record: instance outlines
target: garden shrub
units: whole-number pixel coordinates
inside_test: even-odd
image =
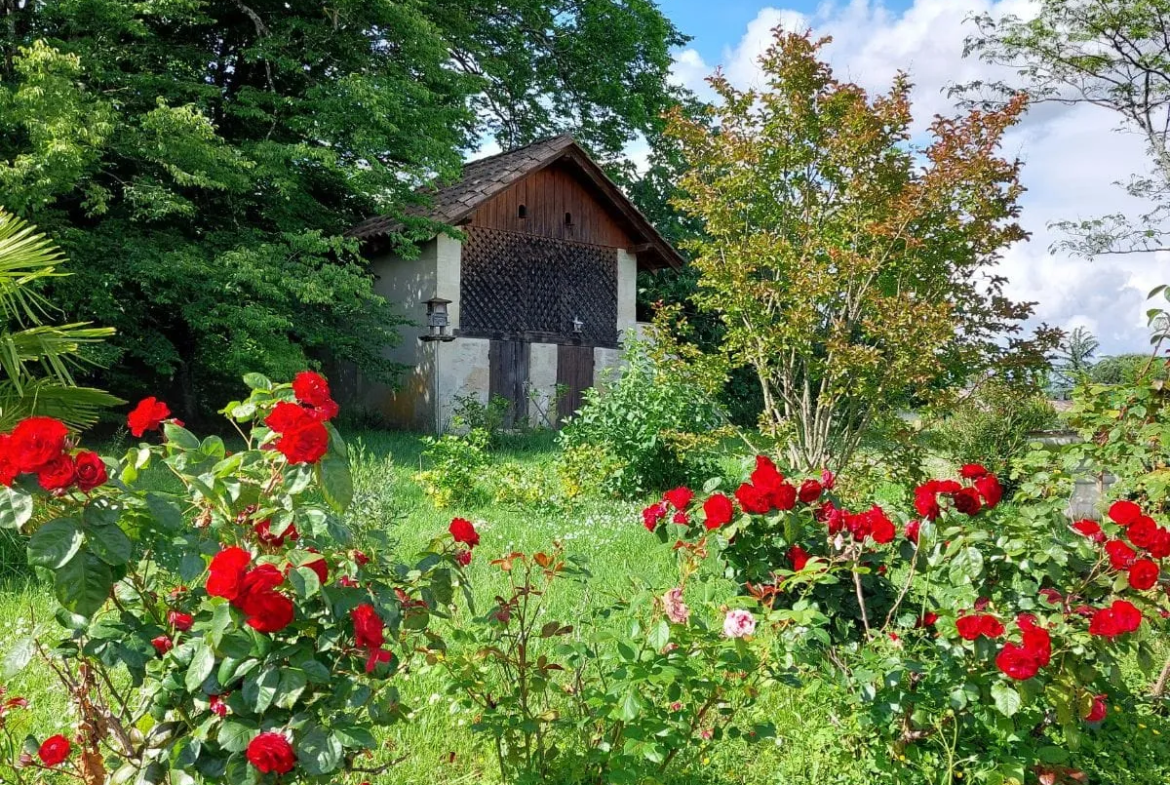
[[[15,644],[6,664],[19,669],[39,656],[57,674],[77,713],[77,726],[45,739],[16,739],[0,720],[0,752],[17,782],[37,782],[57,771],[91,785],[107,782],[170,783],[333,783],[346,772],[379,772],[388,766],[373,731],[407,717],[394,677],[410,668],[416,654],[444,649],[429,621],[450,607],[457,576],[478,539],[453,525],[457,546],[444,536],[407,563],[396,562],[387,549],[367,554],[355,549],[341,517],[353,494],[346,445],[329,421],[338,412],[323,378],[306,371],[289,386],[250,374],[252,394],[224,409],[246,440],[243,449],[231,453],[216,435],[200,439],[171,417],[167,404],[147,398],[128,417],[132,434],[145,439],[116,462],[79,447],[60,422],[44,417],[25,419],[0,440],[0,525],[24,536],[29,559],[57,597],[56,627],[41,626]],[[154,491],[142,479],[157,464],[177,479],[179,492]],[[19,696],[8,696],[2,711],[20,711]]]
[[[584,406],[564,425],[560,442],[566,454],[561,470],[567,486],[614,495],[630,496],[698,480],[715,472],[714,456],[725,430],[726,419],[710,386],[684,362],[656,356],[647,343],[632,340],[624,353],[620,376],[603,386],[584,391]]]
[[[491,437],[487,431],[478,428],[462,433],[447,433],[437,437],[423,437],[426,447],[422,455],[424,461],[429,467],[415,474],[414,478],[421,486],[425,494],[436,507],[443,508],[454,506],[476,506],[486,500],[488,493],[484,480],[485,470],[490,461],[489,448]]]
[[[1080,781],[1102,747],[1161,748],[1158,735],[1170,729],[1147,688],[1160,666],[1156,644],[1170,610],[1162,564],[1170,554],[1170,530],[1132,501],[1115,502],[1103,524],[1082,520],[1071,527],[1055,505],[1001,505],[1002,489],[997,477],[978,464],[963,465],[960,480],[931,480],[914,489],[912,514],[890,513],[876,505],[853,512],[840,507],[831,476],[789,481],[762,455],[749,480],[728,494],[711,487],[703,497],[677,488],[643,511],[643,524],[684,558],[715,549],[743,593],[764,604],[760,625],[776,631],[776,659],[792,659],[807,682],[840,682],[848,687],[842,709],[860,720],[858,750],[881,781],[1018,783]],[[1129,715],[1147,717],[1142,728]]]

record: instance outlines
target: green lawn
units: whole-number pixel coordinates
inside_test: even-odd
[[[376,526],[390,529],[398,550],[406,555],[425,546],[436,535],[443,532],[455,514],[473,519],[483,538],[469,573],[480,608],[490,602],[504,584],[489,560],[515,550],[534,552],[562,541],[568,554],[586,559],[592,577],[582,585],[566,582],[547,602],[549,618],[572,620],[584,617],[589,606],[628,589],[633,575],[660,585],[671,585],[676,574],[673,553],[647,534],[639,522],[640,503],[593,500],[539,512],[495,503],[475,509],[435,509],[411,475],[419,468],[423,444],[417,435],[367,431],[350,437],[356,493],[349,519],[357,531]],[[443,692],[441,674],[424,664],[399,677],[405,702],[414,710],[413,721],[390,729],[386,741],[404,761],[386,774],[372,780],[380,785],[498,781],[493,754],[468,730],[472,717]],[[833,742],[836,734],[824,708],[779,688],[766,701],[761,716],[776,723],[781,736],[775,745],[749,748],[726,744],[706,768],[711,783],[819,783],[839,781],[830,772],[847,773],[853,761]],[[14,565],[23,555],[10,547],[1,551],[7,560],[4,587],[0,592],[0,648],[34,623],[53,627],[49,596]],[[30,710],[14,716],[13,727],[41,738],[67,726],[70,708],[64,694],[42,667],[28,669],[7,684],[10,692],[31,698]],[[493,453],[493,465],[511,461],[525,472],[546,473],[557,449],[547,433],[512,440]],[[125,446],[109,444],[108,453],[118,454]],[[159,475],[160,486],[169,478]]]

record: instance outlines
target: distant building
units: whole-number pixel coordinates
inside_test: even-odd
[[[513,404],[508,420],[555,421],[579,408],[582,390],[594,385],[602,371],[617,364],[623,336],[638,330],[635,313],[637,271],[681,266],[683,259],[575,141],[567,134],[466,164],[460,181],[437,190],[425,216],[458,229],[466,238],[463,242],[441,234],[423,244],[416,259],[404,259],[389,252],[380,239],[403,228],[391,217],[373,217],[354,227],[349,234],[363,240],[376,280],[376,290],[418,325],[402,327],[402,344],[386,351],[389,358],[413,368],[397,389],[356,379],[351,386],[356,405],[398,427],[427,430],[447,426],[459,396],[472,396],[483,402],[498,394]],[[447,341],[431,340],[441,328],[428,326],[428,300],[438,323],[445,307]],[[558,384],[568,390],[552,413],[548,410]]]

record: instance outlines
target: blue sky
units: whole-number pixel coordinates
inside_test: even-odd
[[[1094,106],[1050,108],[1029,114],[1005,139],[1004,154],[1023,160],[1021,181],[1028,190],[1022,199],[1024,228],[1032,233],[1032,241],[1012,247],[1005,255],[998,270],[1009,279],[1009,294],[1018,300],[1037,302],[1036,321],[1070,330],[1083,325],[1100,338],[1102,354],[1147,351],[1149,335],[1145,319],[1146,293],[1158,284],[1170,282],[1170,254],[1105,257],[1094,260],[1075,258],[1055,247],[1062,237],[1048,226],[1054,221],[1087,219],[1118,212],[1138,214],[1144,209],[1114,184],[1148,167],[1144,143],[1133,133],[1118,133],[1119,117]],[[1034,0],[743,0],[659,0],[660,7],[692,41],[675,54],[674,79],[702,95],[706,89],[703,79],[718,66],[739,87],[759,86],[756,60],[769,43],[774,26],[832,36],[834,43],[824,52],[839,79],[856,82],[872,92],[886,91],[896,72],[906,70],[916,87],[912,96],[918,133],[924,132],[933,114],[953,115],[956,109],[944,91],[950,84],[1015,76],[962,56],[963,40],[972,30],[967,18],[974,13],[1029,15]]]

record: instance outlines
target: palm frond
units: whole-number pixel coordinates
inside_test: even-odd
[[[19,392],[10,380],[0,381],[0,431],[8,431],[23,418],[32,415],[50,416],[61,420],[74,429],[78,430],[90,427],[97,422],[100,410],[124,404],[123,400],[103,391],[92,388],[64,385],[50,379],[37,379],[27,382]]]
[[[34,226],[0,208],[0,311],[7,320],[14,320],[22,326],[40,324],[42,319],[52,308],[51,303],[28,285],[40,279],[65,275],[57,270],[57,266],[65,261],[64,254],[53,242],[37,231]]]
[[[59,326],[42,325],[14,332],[0,333],[0,368],[18,392],[22,390],[25,381],[35,376],[30,365],[35,363],[41,372],[62,385],[76,384],[71,371],[93,365],[79,352],[82,346],[99,342],[113,334],[113,329],[89,327],[87,322]]]

